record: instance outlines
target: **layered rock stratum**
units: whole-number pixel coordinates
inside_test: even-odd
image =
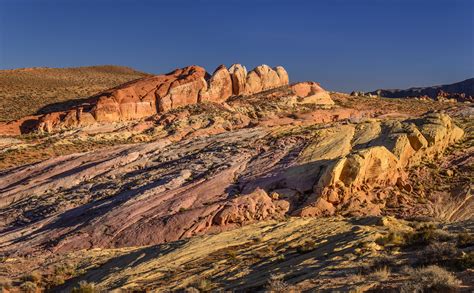
[[[322,126],[306,136],[285,136],[274,138],[262,129],[244,129],[207,137],[196,137],[172,144],[168,139],[144,144],[120,147],[50,159],[35,165],[16,168],[0,175],[1,207],[5,208],[32,203],[28,200],[33,194],[42,201],[48,199],[53,206],[44,202],[39,210],[40,216],[29,217],[28,207],[25,212],[4,213],[1,218],[2,225],[7,232],[1,238],[2,251],[29,253],[46,248],[55,251],[147,245],[171,241],[267,219],[280,219],[287,215],[303,216],[352,215],[381,215],[387,203],[398,200],[399,190],[411,190],[406,181],[406,167],[440,154],[451,144],[462,138],[463,132],[446,114],[430,114],[414,120],[370,120],[351,125]],[[60,198],[70,199],[62,204],[52,204]],[[29,218],[24,225],[18,220],[24,217]],[[11,225],[19,225],[18,229],[8,230]]]
[[[282,67],[260,66],[248,73],[244,66],[237,64],[230,67],[219,66],[211,76],[201,67],[191,66],[162,75],[143,78],[100,93],[81,106],[42,116],[35,131],[26,135],[0,136],[0,252],[6,273],[0,273],[16,280],[31,267],[40,270],[45,282],[40,285],[56,291],[69,291],[83,280],[99,284],[103,289],[150,290],[162,291],[198,287],[202,290],[219,289],[260,291],[274,274],[282,274],[287,281],[307,289],[341,290],[348,277],[357,284],[357,264],[376,257],[384,247],[381,239],[391,233],[418,233],[412,219],[428,219],[442,223],[444,238],[456,241],[445,233],[471,233],[474,203],[471,193],[472,180],[474,112],[470,104],[449,104],[426,100],[395,100],[326,92],[318,83],[309,81],[289,84],[288,75]],[[414,252],[394,252],[407,265]],[[394,289],[389,285],[371,285],[366,281],[363,288]],[[199,278],[213,279],[213,285],[201,288]],[[405,275],[397,273],[391,285],[406,279]],[[57,282],[55,273],[67,279],[66,285]],[[65,265],[77,268],[74,272],[63,273]],[[344,274],[339,276],[330,268],[336,268]],[[456,259],[466,259],[460,252]]]

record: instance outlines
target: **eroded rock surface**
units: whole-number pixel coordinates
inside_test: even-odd
[[[244,94],[249,95],[282,86],[287,85],[289,81],[287,73],[283,67],[279,66],[273,69],[266,65],[258,66],[247,75],[246,68],[239,64],[234,64],[229,70],[223,65],[219,66],[211,76],[200,66],[191,66],[176,70],[167,74],[148,77],[133,81],[101,93],[91,99],[83,105],[64,112],[49,113],[38,118],[37,129],[43,132],[52,132],[56,129],[77,127],[90,125],[99,122],[118,122],[145,118],[187,105],[192,105],[201,102],[211,102],[222,103],[232,96]]]
[[[167,242],[206,233],[220,231],[265,219],[276,219],[288,215],[304,216],[345,215],[380,215],[389,204],[403,206],[401,192],[413,188],[406,180],[407,166],[414,166],[424,159],[437,157],[448,146],[461,138],[463,131],[445,114],[433,113],[417,119],[367,119],[354,123],[312,124],[305,126],[267,126],[220,131],[212,135],[199,135],[184,137],[175,143],[169,138],[160,139],[153,142],[121,146],[49,159],[40,163],[7,170],[0,173],[0,250],[6,254],[31,254],[47,249],[53,251],[70,251],[87,248],[108,248],[146,245]]]
[[[318,83],[312,82],[302,82],[291,85],[291,89],[299,99],[301,103],[316,103],[322,105],[334,105],[334,101],[331,98],[328,92],[323,89]]]
[[[415,165],[420,163],[422,159],[426,160],[442,153],[452,143],[459,140],[463,135],[463,130],[453,124],[449,116],[442,114],[434,113],[427,115],[421,119],[402,121],[386,121],[382,123],[372,123],[367,127],[356,127],[352,141],[354,150],[328,164],[321,173],[318,182],[314,187],[315,196],[309,198],[305,207],[298,212],[302,215],[310,215],[333,214],[338,210],[363,214],[380,214],[380,201],[384,201],[388,197],[387,191],[380,187],[397,185],[401,188],[411,190],[412,186],[406,185],[406,175],[404,168],[408,165]],[[433,142],[427,144],[427,140]]]

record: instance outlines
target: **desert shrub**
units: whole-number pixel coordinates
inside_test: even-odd
[[[11,288],[12,284],[11,280],[7,278],[3,277],[0,277],[0,292],[3,292],[3,289],[7,289],[7,290]]]
[[[24,281],[20,286],[21,291],[27,293],[33,293],[37,291],[37,285],[34,283],[30,281]]]
[[[386,245],[398,246],[402,247],[423,246],[427,245],[436,240],[437,240],[439,233],[437,233],[435,228],[431,225],[420,225],[415,231],[405,232],[394,231],[390,232],[387,236],[379,238],[377,241],[379,244]],[[443,237],[445,236],[443,233]]]
[[[409,281],[404,284],[401,288],[401,292],[454,292],[458,288],[461,283],[453,274],[440,267],[433,265],[418,269],[411,269],[408,271],[409,275]]]
[[[276,257],[276,261],[281,262],[285,261],[286,258],[284,254],[280,254]]]
[[[386,236],[384,236],[376,240],[378,241],[375,241],[379,244],[384,245],[403,246],[406,244],[406,238],[404,233],[396,232],[391,232]]]
[[[53,275],[55,276],[50,276],[50,278],[48,280],[49,285],[52,286],[56,286],[61,285],[65,283],[65,278],[63,276],[59,275]]]
[[[461,270],[472,269],[474,268],[474,252],[470,251],[472,252],[464,253],[463,253],[461,257],[457,259],[456,264],[456,268]]]
[[[425,265],[434,264],[445,265],[449,265],[453,263],[451,262],[460,256],[460,252],[453,243],[444,242],[446,243],[438,242],[434,242],[429,245],[418,253],[417,257],[418,259],[418,264]]]
[[[310,240],[309,241],[305,241],[303,244],[299,245],[296,249],[298,253],[302,254],[313,251],[316,247],[317,246],[315,242]]]
[[[205,278],[200,278],[193,287],[196,288],[201,292],[210,292],[212,289],[212,283],[209,279]]]
[[[76,287],[72,289],[72,293],[93,293],[100,292],[94,283],[90,283],[85,281],[81,281],[80,283],[79,281],[78,287]]]
[[[25,275],[21,277],[21,281],[26,282],[31,282],[35,284],[39,284],[41,281],[42,277],[40,273],[36,271],[29,274]]]
[[[275,252],[273,247],[272,244],[268,244],[268,245],[264,247],[257,250],[253,251],[252,255],[256,257],[256,258],[263,259],[275,256],[277,253]]]
[[[457,243],[458,247],[463,248],[467,247],[472,246],[474,245],[474,234],[465,232],[461,232],[463,233],[459,233],[457,239]]]
[[[75,276],[76,272],[76,268],[75,265],[68,263],[64,263],[54,267],[54,274],[60,276]]]
[[[230,250],[226,252],[228,253],[227,254],[229,258],[230,259],[234,260],[237,259],[238,252],[235,250]]]
[[[267,284],[265,288],[265,292],[272,293],[282,293],[299,292],[296,287],[289,284],[284,281],[283,281],[282,277],[274,275],[271,275],[267,282]]]
[[[436,231],[434,227],[429,225],[427,226],[423,226],[419,228],[414,232],[412,233],[406,233],[406,246],[414,246],[427,245],[436,239]]]
[[[435,229],[433,232],[433,236],[437,241],[444,242],[452,240],[456,238],[456,235],[453,234],[447,231],[440,229]]]
[[[374,271],[385,267],[390,268],[396,266],[395,261],[394,259],[384,255],[385,256],[381,256],[373,260],[370,266],[370,271]]]
[[[385,266],[384,267],[378,268],[371,273],[369,277],[371,280],[380,282],[383,281],[387,280],[390,275],[391,271],[389,267]]]

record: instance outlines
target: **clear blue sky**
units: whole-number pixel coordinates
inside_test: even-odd
[[[242,63],[249,68],[264,63],[272,66],[282,65],[289,71],[291,81],[311,80],[320,81],[325,88],[344,91],[384,88],[402,88],[455,82],[474,76],[474,0],[376,0],[274,1],[266,0],[167,1],[97,0],[93,1],[53,0],[0,0],[0,69],[37,66],[64,67],[105,64],[125,65],[151,73],[163,73],[178,67],[194,64],[201,65],[211,72],[220,64]]]

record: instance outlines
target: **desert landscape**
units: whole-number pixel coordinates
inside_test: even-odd
[[[65,107],[62,111],[29,116],[31,128],[21,128],[22,118],[0,124],[2,139],[0,201],[2,272],[8,291],[24,290],[27,286],[50,291],[93,290],[163,291],[172,290],[201,291],[224,290],[251,291],[365,290],[386,291],[436,287],[469,292],[473,287],[473,200],[471,192],[473,173],[473,110],[471,102],[424,98],[385,98],[371,94],[328,92],[315,82],[289,82],[289,75],[283,67],[259,66],[249,71],[243,65],[235,64],[228,68],[222,64],[210,75],[203,67],[191,66],[162,75],[147,76],[98,93],[72,107]]]
[[[228,1],[113,1],[27,1],[0,1],[0,220],[0,291],[5,293],[74,292],[253,292],[284,293],[315,292],[474,292],[474,81],[472,24],[474,4],[471,0],[447,1],[300,1]]]

